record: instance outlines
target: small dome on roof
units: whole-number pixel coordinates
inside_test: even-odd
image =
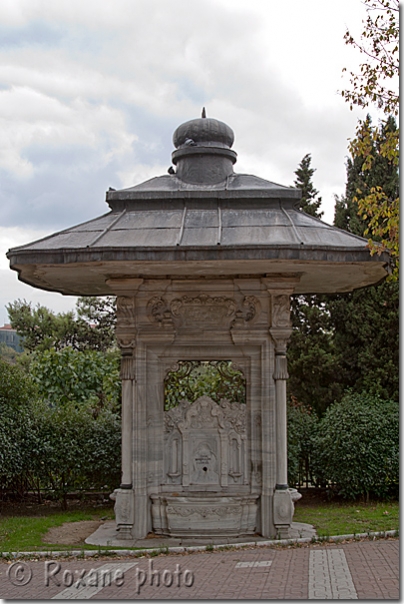
[[[205,146],[213,146],[231,148],[234,141],[234,131],[226,124],[216,119],[202,117],[185,122],[176,129],[173,136],[173,141],[174,145],[177,149],[184,146],[195,144],[199,144]]]

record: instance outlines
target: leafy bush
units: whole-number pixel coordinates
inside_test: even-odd
[[[360,496],[373,496],[383,498],[398,492],[399,476],[399,405],[395,402],[387,402],[368,394],[354,394],[350,393],[339,403],[332,404],[320,422],[314,449],[314,471],[319,481],[334,484],[339,494],[346,498],[356,498]]]
[[[300,486],[305,482],[312,482],[311,471],[311,465],[313,448],[318,426],[318,419],[316,414],[311,408],[299,403],[293,396],[288,407],[288,481],[290,486]]]
[[[68,490],[99,488],[107,485],[111,489],[120,482],[121,431],[119,414],[105,407],[97,407],[95,412],[93,400],[83,401],[79,404],[66,398],[62,405],[39,400],[37,386],[23,370],[0,359],[0,489],[14,492],[21,497],[29,490],[51,490],[65,504]]]
[[[42,488],[53,492],[66,506],[66,495],[70,490],[99,488],[105,486],[112,488],[120,482],[121,436],[120,421],[117,415],[108,410],[104,410],[94,419],[90,404],[77,407],[71,402],[61,407],[51,407],[43,406],[38,427],[41,449],[33,462],[36,473],[40,476]]]
[[[63,405],[74,402],[78,405],[91,401],[94,407],[102,408],[106,406],[116,409],[120,398],[119,363],[119,352],[113,352],[105,353],[91,350],[81,351],[75,351],[70,346],[58,351],[54,349],[32,353],[31,358],[30,370],[33,378],[37,385],[40,396],[54,405]]]
[[[11,365],[0,358],[0,488],[12,489],[21,494],[25,491],[31,469],[32,457],[32,452],[37,450],[38,442],[32,410],[35,404],[38,394],[34,382],[17,366]]]

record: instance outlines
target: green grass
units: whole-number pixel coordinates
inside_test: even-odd
[[[54,513],[44,516],[10,516],[0,517],[0,552],[19,551],[54,550],[89,549],[95,549],[95,546],[88,545],[70,546],[65,545],[44,543],[42,538],[50,528],[60,526],[66,522],[71,522],[89,520],[98,520],[102,517],[106,517],[109,519],[114,519],[113,510],[97,509],[90,509],[86,510],[82,510]]]
[[[356,533],[354,534],[378,531],[395,530],[399,529],[399,502],[381,503],[341,503],[329,502],[329,503],[301,505],[297,504],[295,510],[294,521],[312,524],[316,529],[319,536],[332,536]]]
[[[302,505],[296,504],[294,521],[312,524],[317,530],[319,537],[378,531],[399,530],[399,503],[372,503],[368,504],[358,503],[340,503],[330,502]],[[96,509],[90,508],[85,510],[75,510],[63,512],[55,511],[46,515],[20,516],[6,516],[0,517],[0,552],[48,550],[108,550],[108,547],[101,547],[84,544],[73,546],[45,543],[42,538],[51,527],[59,526],[66,522],[71,522],[87,520],[97,520],[103,517],[114,519],[113,509]]]

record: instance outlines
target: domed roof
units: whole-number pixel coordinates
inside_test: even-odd
[[[234,142],[234,131],[226,124],[216,119],[201,117],[186,122],[180,125],[175,131],[173,137],[173,141],[174,145],[177,149],[184,146],[195,144],[199,144],[205,146],[213,146],[231,148]],[[202,116],[205,114],[203,110]]]

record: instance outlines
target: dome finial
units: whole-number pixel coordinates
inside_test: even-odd
[[[201,118],[206,118],[206,111],[204,106],[202,110]]]

